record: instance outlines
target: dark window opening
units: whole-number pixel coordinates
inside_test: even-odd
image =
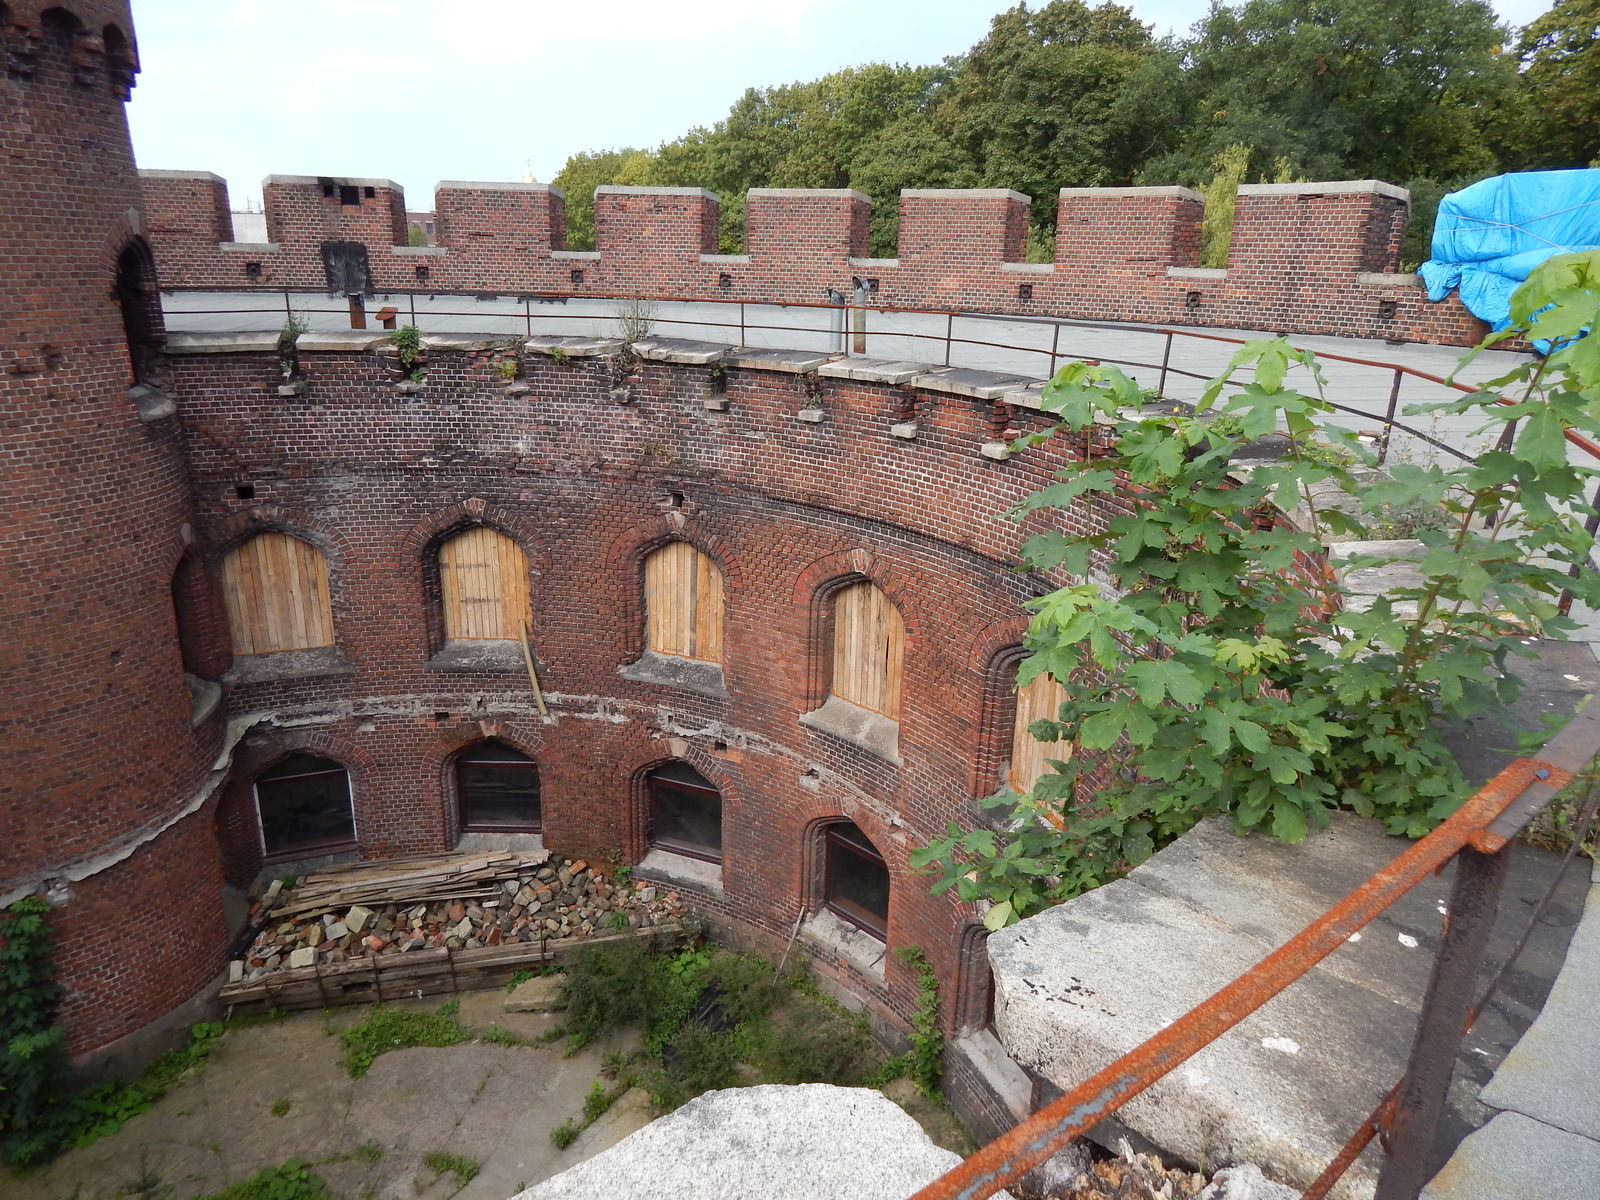
[[[540,785],[537,765],[525,755],[498,741],[488,741],[463,752],[457,761],[457,779],[462,831],[467,832],[534,832],[541,828]]]
[[[652,770],[647,778],[650,804],[649,842],[653,846],[676,853],[712,862],[722,862],[722,799],[715,785],[686,763],[674,761]]]
[[[124,249],[118,259],[115,285],[129,357],[133,384],[156,383],[161,359],[161,325],[158,288],[156,283],[153,259],[144,241],[135,240]]]
[[[330,182],[321,184],[322,191],[322,195],[327,198],[332,198],[335,194],[335,185]]]
[[[854,823],[844,822],[827,826],[824,831],[825,871],[824,903],[826,907],[850,923],[882,940],[886,940],[890,882],[886,863],[867,837]]]
[[[251,500],[255,499],[255,488],[253,484],[240,484],[235,486],[235,493],[238,500]]]
[[[358,206],[360,202],[360,196],[358,187],[353,185],[339,185],[339,201],[342,206]]]
[[[363,193],[365,198],[375,198],[375,187],[371,186],[364,186]]]
[[[307,754],[294,754],[257,778],[255,789],[265,855],[270,858],[329,851],[354,845],[355,833],[348,774],[344,767],[334,761]]]

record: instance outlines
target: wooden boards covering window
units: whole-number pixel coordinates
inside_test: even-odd
[[[705,662],[722,662],[722,573],[711,559],[686,542],[669,542],[645,558],[645,646],[658,653]]]
[[[646,648],[656,653],[720,664],[723,654],[723,576],[712,559],[684,541],[673,541],[651,553],[645,561]]]
[[[1040,742],[1029,733],[1029,724],[1042,719],[1055,720],[1066,697],[1063,687],[1052,676],[1042,673],[1017,690],[1011,754],[1010,785],[1019,793],[1028,793],[1042,776],[1050,772],[1048,760],[1066,761],[1072,757],[1074,747],[1070,741]]]
[[[333,645],[334,637],[325,558],[316,547],[279,531],[259,533],[227,553],[221,565],[223,595],[234,653],[248,655]]]
[[[526,553],[510,538],[486,526],[474,526],[442,543],[439,553],[439,567],[446,639],[521,640],[523,623],[531,620]]]
[[[846,586],[835,595],[832,693],[840,698],[893,719],[898,719],[905,631],[902,618],[887,596],[872,583],[864,581]]]

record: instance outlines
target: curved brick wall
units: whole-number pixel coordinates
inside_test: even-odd
[[[0,221],[0,442],[6,446],[0,478],[0,671],[7,702],[0,726],[0,898],[44,887],[57,903],[58,969],[67,991],[63,1012],[75,1051],[98,1047],[147,1023],[205,984],[222,964],[225,936],[204,815],[172,823],[201,793],[221,738],[218,719],[193,730],[170,598],[170,578],[192,519],[181,432],[174,418],[144,420],[130,392],[130,357],[113,288],[120,252],[140,232],[139,193],[122,106],[135,69],[126,3],[72,2],[66,8],[35,3],[0,5],[0,36],[8,70],[0,80]],[[182,896],[185,936],[152,951],[148,912]]]
[[[639,774],[665,757],[687,757],[725,793],[723,890],[693,892],[699,907],[780,951],[801,906],[817,898],[814,824],[839,815],[855,820],[887,857],[894,877],[888,945],[920,944],[951,984],[970,907],[930,896],[906,856],[953,821],[974,820],[974,800],[997,790],[1011,731],[1006,650],[1017,646],[1024,623],[1019,602],[1049,585],[1012,569],[1025,530],[999,514],[1048,479],[1066,440],[1003,462],[979,453],[998,425],[1026,432],[1043,418],[963,395],[738,367],[727,369],[724,411],[708,411],[712,368],[645,363],[628,405],[614,402],[607,362],[528,355],[525,383],[508,389],[487,352],[430,351],[424,391],[398,394],[385,355],[306,351],[307,396],[279,398],[276,356],[266,352],[183,354],[173,361],[192,453],[200,537],[213,570],[226,549],[257,528],[282,528],[324,548],[343,673],[232,684],[228,710],[263,718],[243,742],[221,813],[231,873],[244,878],[258,865],[250,779],[290,750],[315,750],[349,766],[362,852],[384,856],[450,848],[458,837],[445,776],[452,753],[489,733],[521,746],[540,762],[546,845],[570,854],[636,862],[645,851]],[[439,533],[478,519],[514,536],[529,554],[537,652],[554,722],[538,720],[520,659],[510,645],[503,669],[464,672],[432,666],[424,559]],[[871,577],[898,605],[908,627],[898,765],[797,719],[822,701],[828,643],[817,612],[825,586],[851,574]],[[641,557],[669,536],[689,539],[722,565],[726,600],[725,701],[618,676],[641,650]],[[896,959],[883,986],[805,943],[883,1014],[909,1012],[914,984]],[[919,429],[911,441],[890,432],[913,414]],[[820,393],[821,423],[796,417]]]
[[[145,171],[141,180],[164,287],[184,289],[320,288],[330,285],[322,254],[327,242],[359,243],[364,248],[372,291],[534,294],[544,297],[623,295],[821,304],[829,287],[849,293],[854,276],[877,280],[876,304],[898,308],[1048,315],[1093,321],[1133,322],[1472,344],[1487,330],[1453,298],[1431,305],[1415,276],[1394,275],[1410,201],[1405,189],[1373,180],[1247,185],[1240,190],[1227,269],[1198,269],[1202,196],[1181,187],[1062,189],[1053,264],[1022,263],[1030,198],[1008,190],[906,190],[900,195],[898,258],[865,260],[870,200],[846,190],[756,189],[747,194],[747,254],[716,255],[718,196],[699,188],[602,187],[596,191],[596,251],[564,251],[564,198],[559,189],[540,184],[440,183],[434,196],[439,246],[407,247],[404,194],[392,180],[269,176],[263,188],[269,244],[233,244],[226,182],[209,172]]]

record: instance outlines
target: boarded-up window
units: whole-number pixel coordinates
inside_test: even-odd
[[[648,649],[660,654],[714,663],[722,662],[723,577],[715,562],[687,542],[674,541],[654,551],[645,559],[646,644]]]
[[[835,597],[834,623],[835,627],[832,684],[832,695],[896,720],[900,704],[902,661],[905,633],[902,617],[886,595],[872,583],[863,581],[843,588]]]
[[[512,539],[488,527],[476,526],[451,538],[440,547],[439,564],[445,635],[449,639],[521,640],[523,624],[529,620],[528,564],[525,553]]]
[[[1040,742],[1029,733],[1029,725],[1038,720],[1057,720],[1060,706],[1066,699],[1065,691],[1059,682],[1047,674],[1040,674],[1017,690],[1011,754],[1010,785],[1019,793],[1029,792],[1040,778],[1051,771],[1047,760],[1066,761],[1072,757],[1074,747],[1070,741]]]
[[[221,565],[223,595],[234,652],[240,656],[333,645],[334,636],[325,559],[315,546],[280,532],[263,532],[238,545],[225,556]]]

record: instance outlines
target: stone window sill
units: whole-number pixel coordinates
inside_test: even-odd
[[[625,679],[670,687],[715,699],[728,699],[721,664],[687,659],[646,650],[636,662],[622,665],[618,669],[618,675]]]
[[[515,641],[491,639],[449,639],[441,650],[424,664],[424,670],[443,672],[524,672],[526,667],[521,646]]]
[[[357,668],[345,659],[337,645],[307,649],[291,650],[262,654],[236,656],[232,668],[223,678],[223,682],[230,685],[250,684],[293,679],[337,676],[354,674]]]
[[[903,765],[898,752],[899,722],[835,696],[829,696],[822,706],[799,717],[801,724],[844,740],[898,767]]]
[[[653,878],[659,878],[671,883],[692,887],[720,895],[723,891],[723,871],[722,864],[694,858],[659,848],[652,848],[637,865],[636,871]]]
[[[503,832],[475,831],[460,834],[455,850],[464,853],[499,852],[515,852],[527,855],[537,855],[545,850],[542,832]]]
[[[856,926],[851,924],[826,907],[821,907],[802,923],[802,933],[809,942],[832,951],[867,976],[881,982],[885,979],[887,948],[884,942]]]

